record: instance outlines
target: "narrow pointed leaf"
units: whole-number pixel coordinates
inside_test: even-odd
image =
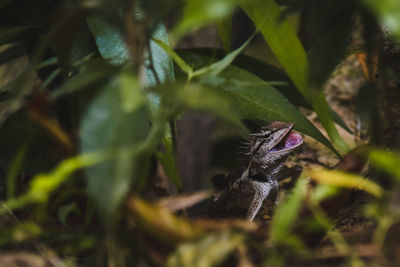
[[[197,76],[208,75],[216,76],[220,73],[232,63],[235,59],[247,46],[251,41],[255,35],[255,32],[247,41],[238,48],[225,56],[224,58],[210,65],[201,68],[197,70],[193,73],[193,77]]]
[[[282,94],[268,83],[264,81],[255,75],[245,70],[235,66],[230,65],[216,77],[207,77],[201,81],[210,86],[216,87],[221,90],[217,91],[231,101],[235,110],[241,114],[242,119],[250,119],[266,121],[272,121],[277,120],[279,121],[294,122],[296,129],[312,137],[325,145],[338,155],[338,153],[325,136],[292,105]],[[182,51],[181,56],[190,63],[192,61],[200,65],[211,60],[209,57],[196,55]]]
[[[348,147],[339,134],[332,120],[330,112],[324,96],[315,93],[316,89],[309,86],[308,78],[309,64],[305,51],[295,31],[286,19],[281,17],[281,9],[275,0],[249,0],[242,3],[241,6],[253,21],[258,29],[260,30],[271,49],[297,88],[311,105],[316,112],[320,120],[334,144],[346,152]]]
[[[241,5],[244,10],[253,21],[258,29],[263,35],[268,44],[294,83],[303,95],[307,96],[308,63],[307,57],[303,47],[297,36],[296,32],[288,22],[287,20],[280,20],[281,10],[274,0],[249,0],[243,2]]]
[[[377,197],[381,197],[383,193],[383,189],[377,184],[369,180],[364,177],[357,175],[343,172],[335,170],[312,170],[308,172],[308,176],[319,183],[324,184],[347,188],[353,188],[365,191]]]

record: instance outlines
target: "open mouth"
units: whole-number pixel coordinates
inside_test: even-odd
[[[303,139],[301,135],[298,133],[294,131],[290,131],[276,146],[269,151],[272,152],[280,151],[284,150],[293,149],[299,146],[303,143]]]

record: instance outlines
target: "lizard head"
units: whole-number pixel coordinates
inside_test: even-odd
[[[276,121],[264,127],[258,132],[251,135],[248,143],[250,151],[246,154],[250,156],[261,157],[269,157],[273,161],[276,159],[281,158],[287,155],[299,147],[303,142],[302,136],[298,133],[292,131],[294,124],[292,123],[280,122]]]

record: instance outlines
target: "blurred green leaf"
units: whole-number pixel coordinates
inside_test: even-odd
[[[386,150],[378,149],[372,149],[369,153],[369,158],[372,164],[377,167],[391,174],[396,178],[400,180],[400,153]]]
[[[56,166],[62,158],[59,149],[37,125],[30,120],[26,109],[23,109],[11,115],[2,125],[0,129],[0,145],[1,149],[0,158],[0,169],[8,170],[7,179],[9,194],[13,191],[11,188],[14,183],[13,180],[18,178],[21,169],[32,175],[33,175],[50,170]],[[25,152],[21,151],[25,149],[27,150]],[[26,152],[25,156],[22,155]]]
[[[163,146],[163,147],[162,151],[157,151],[156,154],[158,160],[162,166],[169,179],[177,188],[181,188],[181,181],[178,172],[175,160],[175,157],[173,149],[172,142],[171,138],[164,138],[162,142]]]
[[[119,88],[121,100],[121,107],[123,113],[129,113],[133,112],[138,109],[140,109],[144,102],[144,95],[140,87],[140,84],[136,76],[130,71],[124,70],[119,75],[119,80],[120,84]]]
[[[355,188],[361,190],[363,190],[377,197],[381,197],[383,193],[383,189],[377,184],[369,180],[364,177],[357,175],[335,170],[310,170],[306,172],[310,178],[318,182],[318,183],[331,185],[339,187],[351,188]]]
[[[282,243],[291,244],[299,248],[303,247],[299,238],[295,236],[292,230],[293,227],[297,221],[301,209],[306,196],[307,191],[307,187],[308,181],[302,175],[299,179],[293,191],[277,208],[275,212],[274,220],[272,221],[270,233],[270,238],[269,242],[273,244]]]
[[[193,76],[193,77],[200,76],[205,76],[207,75],[212,76],[216,76],[229,66],[251,41],[255,35],[255,32],[249,39],[238,48],[225,56],[225,57],[220,60],[209,65],[203,67],[194,71]]]
[[[0,9],[6,6],[6,5],[12,1],[13,0],[1,0],[0,3]]]
[[[32,239],[38,236],[43,233],[43,231],[40,226],[35,223],[31,222],[25,222],[20,224],[19,224],[12,229],[12,236],[14,240],[14,241],[21,242],[31,239]]]
[[[7,200],[7,202],[3,202],[0,211],[1,214],[7,213],[11,209],[17,209],[32,203],[42,203],[47,201],[51,193],[55,190],[74,172],[79,169],[93,165],[111,158],[111,154],[105,150],[101,152],[96,152],[80,155],[73,158],[70,158],[63,161],[51,172],[47,174],[40,174],[35,176],[32,180],[28,192],[18,197]]]
[[[160,205],[149,203],[138,198],[131,198],[127,204],[138,227],[145,231],[154,238],[170,245],[200,237],[204,233],[204,229],[198,224],[192,223],[189,221],[178,217],[168,210]]]
[[[29,26],[10,26],[8,27],[0,27],[0,45],[1,45],[12,42],[18,41],[18,38],[24,37],[27,31],[31,30],[33,28]]]
[[[7,188],[7,199],[9,199],[15,197],[15,194],[17,186],[18,179],[18,175],[25,160],[28,149],[29,148],[28,143],[24,143],[19,149],[15,154],[15,155],[9,167],[6,178]]]
[[[225,52],[228,53],[231,51],[231,37],[232,19],[229,15],[229,17],[225,18],[218,23],[218,34],[222,42]]]
[[[140,91],[142,90],[135,81],[134,73],[128,68],[123,71],[102,88],[98,94],[88,106],[86,111],[82,117],[80,129],[81,133],[80,139],[81,143],[81,151],[84,153],[100,150],[109,150],[114,151],[116,158],[112,160],[92,167],[87,169],[88,183],[88,190],[98,205],[99,209],[102,213],[106,222],[112,217],[116,208],[129,189],[134,169],[137,156],[133,152],[145,138],[149,131],[149,122],[147,119],[145,105],[145,98]],[[125,93],[131,90],[138,91],[133,93]]]
[[[75,202],[64,205],[58,208],[58,217],[60,221],[64,224],[66,224],[66,221],[69,214],[74,213],[81,215],[81,213],[76,203]]]
[[[144,85],[150,87],[155,86],[159,83],[173,83],[175,79],[174,77],[173,62],[166,50],[160,46],[163,45],[168,48],[168,35],[163,24],[159,23],[154,28],[152,32],[152,38],[159,40],[160,44],[151,39],[149,41],[149,47],[150,51],[146,51],[145,56],[145,74]],[[110,59],[113,64],[122,64],[128,62],[130,59],[129,53],[125,42],[121,32],[105,19],[98,16],[93,16],[88,19],[89,27],[93,34],[100,53],[105,59]],[[147,97],[150,103],[150,117],[153,120],[159,111],[160,100],[156,94],[147,94]],[[170,171],[171,179],[177,179],[177,177]],[[126,91],[134,94],[136,92],[128,90]],[[172,164],[172,158],[168,161]],[[172,165],[168,170],[172,171]]]
[[[96,50],[94,45],[92,45],[92,38],[91,33],[87,24],[88,23],[82,23],[76,29],[75,37],[71,42],[71,46],[69,50],[69,56],[73,63],[83,59]]]
[[[332,119],[331,114],[332,114],[327,102],[323,91],[320,91],[313,99],[312,104],[313,108],[316,112],[318,115],[318,117],[329,136],[333,143],[339,148],[343,151],[347,152],[350,149],[340,135]]]
[[[379,1],[373,0],[363,0],[362,2],[375,14],[383,25],[395,36],[398,41],[400,40],[400,1],[394,0],[383,0]]]
[[[155,39],[153,39],[159,46],[163,48],[166,53],[170,56],[181,69],[183,71],[190,77],[192,76],[193,72],[193,68],[184,61],[169,45],[161,40]]]
[[[378,105],[377,107],[378,91],[379,91],[375,83],[368,83],[358,89],[356,102],[357,106],[357,113],[361,123],[361,129],[365,129],[370,130],[370,128],[375,121],[378,115]]]
[[[227,17],[231,15],[235,7],[238,0],[186,0],[186,4],[183,11],[183,16],[178,24],[173,31],[173,35],[176,40],[178,40],[185,34],[196,30],[202,27],[218,21]]]
[[[32,180],[30,188],[28,192],[28,196],[32,197],[35,201],[42,202],[48,201],[49,194],[59,187],[72,173],[79,169],[93,165],[98,163],[104,161],[111,156],[106,152],[92,152],[94,153],[83,154],[79,156],[65,160],[58,165],[51,173],[47,174],[42,174],[38,175]]]
[[[243,128],[243,126],[239,118],[239,114],[234,111],[236,111],[229,100],[219,92],[207,86],[192,82],[193,83],[181,84],[177,84],[173,86],[163,86],[155,88],[157,95],[158,93],[163,101],[162,106],[169,110],[175,116],[179,116],[180,114],[188,109],[201,111],[209,113],[219,117]]]
[[[75,92],[84,89],[88,88],[96,84],[100,84],[111,77],[121,69],[121,68],[110,65],[102,60],[97,59],[88,62],[88,63],[82,66],[80,72],[67,81],[58,89],[51,93],[50,97],[53,101],[58,98]]]
[[[161,106],[162,112],[171,114],[170,119],[174,120],[180,116],[184,112],[188,110],[196,110],[214,115],[242,128],[244,128],[239,115],[232,106],[230,102],[223,96],[211,88],[193,82],[191,83],[159,86],[153,89],[153,93],[156,93],[162,101]],[[171,181],[177,186],[180,187],[180,182],[176,168],[175,157],[172,147],[172,141],[169,135],[163,140],[164,148],[162,152],[157,152],[157,156],[159,160]]]
[[[205,266],[218,266],[224,262],[230,254],[234,252],[238,247],[244,244],[245,240],[245,236],[239,233],[228,231],[222,231],[207,235],[200,239],[182,244],[177,249],[168,259],[167,267],[186,266],[202,267]]]
[[[338,186],[334,186],[329,184],[319,184],[314,188],[312,196],[314,202],[318,203],[324,200],[333,196],[337,195],[340,191]]]

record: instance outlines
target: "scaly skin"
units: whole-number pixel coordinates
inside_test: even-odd
[[[299,147],[304,142],[298,133],[290,133],[293,127],[293,123],[273,122],[265,127],[259,132],[251,135],[247,144],[249,151],[246,155],[249,159],[249,163],[242,173],[239,178],[234,178],[229,187],[216,195],[215,201],[232,201],[238,204],[247,206],[247,212],[246,219],[252,222],[260,209],[263,203],[268,197],[272,197],[275,202],[276,198],[279,189],[279,185],[278,181],[285,177],[280,177],[280,172],[284,165],[289,154]],[[283,148],[279,145],[283,143]]]

